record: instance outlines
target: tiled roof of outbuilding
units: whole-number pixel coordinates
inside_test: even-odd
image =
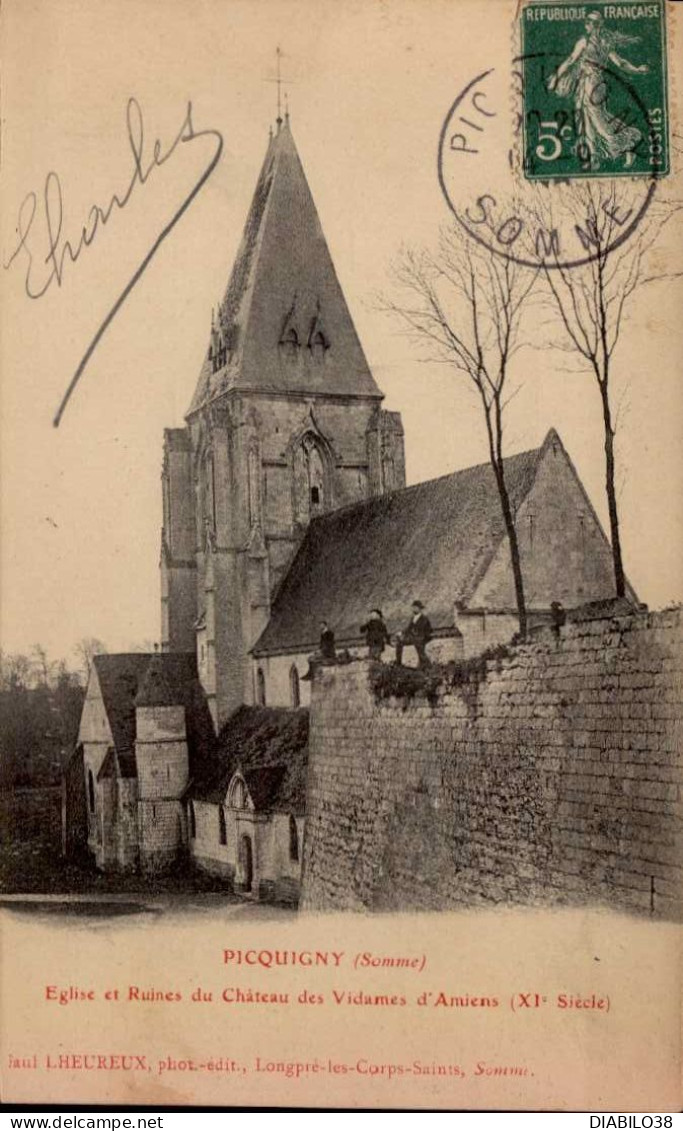
[[[135,706],[168,706],[185,703],[188,685],[193,680],[197,679],[196,661],[194,653],[170,653],[156,652],[150,656],[139,683]]]
[[[198,772],[212,757],[216,741],[209,709],[197,675],[195,656],[191,653],[130,653],[126,654],[103,654],[95,656],[93,661],[101,690],[103,702],[112,733],[122,776],[134,776],[134,748],[136,733],[136,706],[184,705],[191,773]],[[129,754],[133,756],[132,773]]]
[[[133,746],[135,739],[135,700],[140,680],[151,659],[151,654],[147,653],[96,654],[93,660],[98,679],[104,705],[116,749],[126,749]]]
[[[137,778],[137,768],[134,749],[118,752],[114,747],[110,747],[101,766],[97,775],[98,781],[107,778]]]
[[[243,775],[252,800],[257,811],[267,811],[278,807],[281,787],[287,770],[287,765],[281,764],[270,767],[260,767],[246,771]]]

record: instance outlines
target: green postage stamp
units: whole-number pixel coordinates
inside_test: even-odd
[[[533,2],[521,9],[522,45],[524,172],[527,178],[541,180],[624,176],[658,178],[669,172],[665,2],[599,2],[587,3]]]

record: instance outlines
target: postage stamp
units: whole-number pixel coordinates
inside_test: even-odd
[[[521,10],[523,96],[523,169],[528,180],[543,180],[618,176],[658,178],[669,173],[669,154],[665,10],[664,2],[610,2],[602,0],[587,4],[532,1]]]

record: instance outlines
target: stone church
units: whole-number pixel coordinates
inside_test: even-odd
[[[161,652],[95,657],[87,693],[76,758],[69,772],[85,789],[82,839],[100,867],[159,871],[183,859],[220,876],[244,894],[293,901],[297,899],[305,815],[309,682],[301,682],[324,620],[334,630],[337,646],[355,652],[363,645],[359,627],[373,606],[381,607],[391,633],[405,625],[414,598],[423,600],[435,632],[428,654],[440,660],[472,655],[512,637],[517,626],[509,555],[494,476],[487,463],[407,488],[401,415],[385,410],[342,291],[286,117],[270,140],[226,293],[212,317],[209,340],[184,427],[165,430],[161,554]],[[552,600],[570,607],[613,594],[612,553],[597,516],[557,433],[552,429],[539,449],[510,456],[505,471],[516,517],[530,621],[547,619]],[[67,841],[79,840],[67,814]]]

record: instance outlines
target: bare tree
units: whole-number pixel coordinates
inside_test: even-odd
[[[599,391],[604,433],[605,476],[616,595],[622,598],[626,591],[616,487],[615,462],[616,418],[612,398],[614,359],[629,301],[639,287],[663,278],[673,277],[671,272],[655,268],[651,251],[664,226],[680,210],[676,203],[656,201],[637,228],[626,239],[621,236],[633,213],[632,186],[602,180],[576,182],[571,187],[563,186],[564,203],[580,221],[576,228],[585,249],[584,261],[570,265],[564,264],[554,244],[541,265],[547,291],[564,331],[563,340],[554,340],[554,346],[579,356],[593,376]],[[537,221],[548,232],[553,232],[554,225],[552,195],[540,189],[537,198]]]
[[[519,548],[514,515],[505,475],[504,454],[504,410],[514,392],[510,393],[510,363],[521,344],[519,332],[521,311],[535,283],[537,272],[498,255],[472,240],[459,227],[443,231],[437,254],[404,250],[395,271],[401,294],[400,299],[382,298],[381,307],[396,315],[416,340],[431,347],[430,358],[447,363],[475,392],[481,406],[487,433],[490,463],[496,480],[510,554],[521,637],[527,634],[527,615]]]

